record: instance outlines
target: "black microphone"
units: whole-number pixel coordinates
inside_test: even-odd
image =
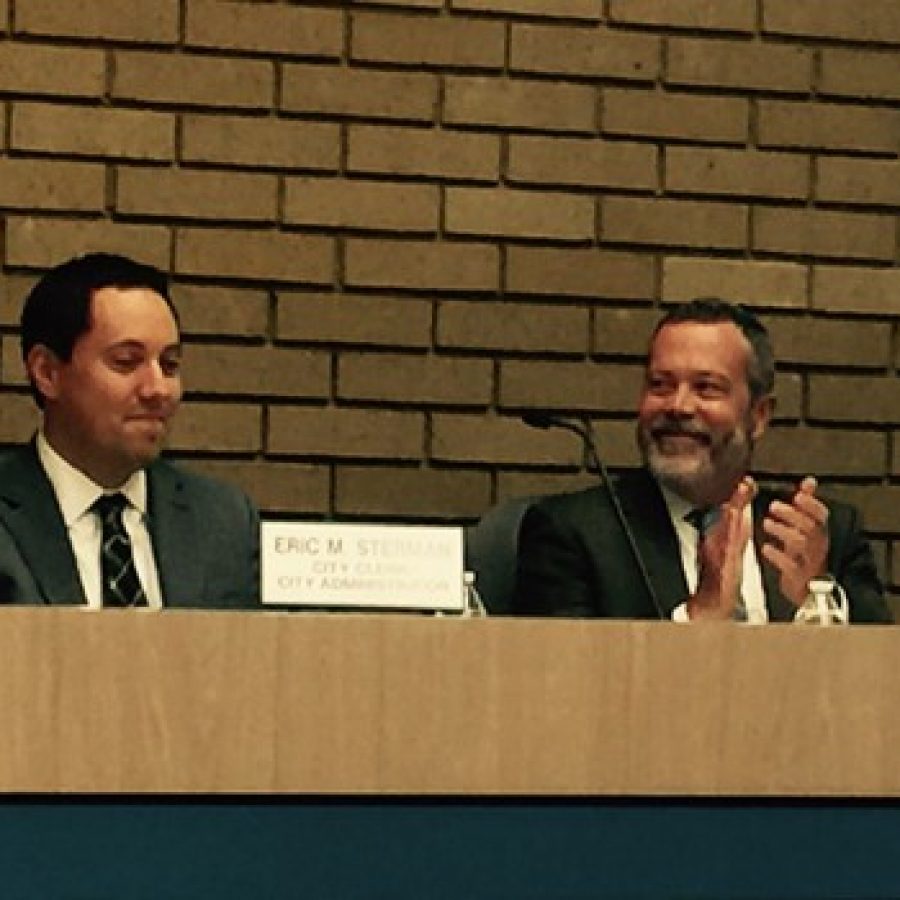
[[[560,416],[545,410],[528,410],[520,417],[527,426],[541,429],[560,428],[573,432],[582,439],[588,458],[600,476],[609,496],[617,519],[625,536],[647,592],[660,618],[667,618],[655,592],[632,530],[623,511],[617,492],[597,448],[592,428],[582,419]]]

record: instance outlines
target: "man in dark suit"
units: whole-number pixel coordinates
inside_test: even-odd
[[[774,410],[774,360],[769,334],[751,312],[718,300],[696,300],[678,307],[665,315],[653,333],[638,413],[637,436],[645,466],[616,480],[617,495],[634,537],[634,548],[618,520],[611,496],[605,486],[543,499],[528,510],[521,524],[514,611],[520,614],[599,617],[791,621],[807,598],[811,579],[830,574],[847,596],[851,622],[891,622],[858,513],[850,506],[820,499],[815,479],[807,476],[789,496],[758,490],[749,473],[753,447],[764,434]]]
[[[111,254],[89,254],[58,266],[39,280],[25,301],[21,323],[22,354],[34,395],[43,413],[42,426],[31,443],[0,456],[0,603],[170,607],[251,608],[258,604],[259,520],[253,504],[237,489],[187,471],[159,459],[169,422],[181,399],[179,322],[164,275],[154,268]]]

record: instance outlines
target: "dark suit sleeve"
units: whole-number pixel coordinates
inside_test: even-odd
[[[260,585],[260,523],[258,510],[245,494],[239,492],[235,499],[232,520],[229,530],[224,532],[227,536],[227,543],[221,551],[234,557],[229,564],[230,577],[218,584],[219,597],[217,605],[242,609],[254,608],[259,605]]]
[[[846,592],[849,600],[851,621],[857,623],[891,623],[893,618],[885,601],[870,545],[864,534],[860,514],[854,507],[844,504],[832,504],[830,508],[829,528],[830,532],[829,570]]]
[[[597,611],[593,593],[589,555],[576,529],[561,516],[556,515],[544,505],[531,506],[524,517],[520,526],[516,586],[513,601],[513,612],[522,615],[580,617],[597,616]]]

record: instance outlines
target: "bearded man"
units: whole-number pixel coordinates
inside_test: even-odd
[[[605,486],[544,498],[526,511],[520,530],[514,612],[526,615],[589,617],[744,620],[753,623],[793,620],[808,596],[810,580],[829,575],[847,595],[851,622],[891,622],[859,513],[849,505],[821,499],[815,478],[806,476],[788,495],[758,489],[750,473],[753,448],[763,436],[774,413],[774,356],[768,332],[747,309],[716,299],[699,299],[677,306],[662,318],[652,335],[638,411],[637,438],[645,466],[616,478],[615,493],[633,536],[633,544],[619,520],[613,498]]]

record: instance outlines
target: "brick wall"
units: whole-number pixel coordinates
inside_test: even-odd
[[[778,422],[758,454],[762,475],[778,482],[816,471],[831,491],[863,507],[885,575],[900,594],[900,271],[897,267],[900,194],[900,4],[895,0],[367,0],[317,3],[235,0],[0,0],[0,251],[0,443],[23,442],[36,422],[18,358],[16,324],[22,296],[41,270],[73,254],[102,248],[125,252],[172,271],[186,332],[187,399],[173,438],[174,450],[201,468],[242,483],[270,514],[468,521],[503,495],[560,490],[589,481],[572,435],[526,429],[517,415],[532,405],[589,416],[612,466],[636,463],[632,421],[647,333],[664,303],[710,292],[756,306],[775,334],[780,360]]]

